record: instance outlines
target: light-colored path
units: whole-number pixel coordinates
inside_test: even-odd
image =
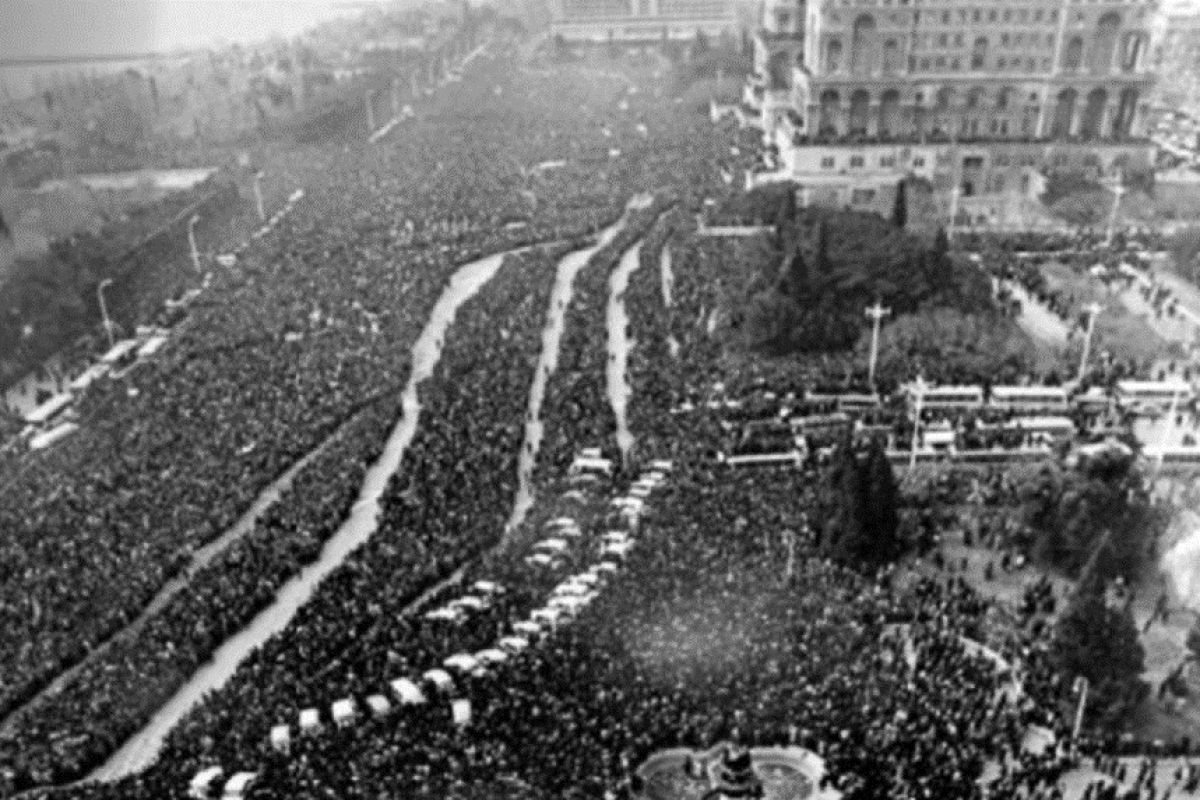
[[[544,426],[540,414],[549,377],[556,371],[567,310],[571,303],[575,277],[587,264],[596,252],[610,243],[623,228],[627,220],[627,215],[615,224],[603,230],[595,243],[587,248],[569,253],[560,260],[551,294],[546,324],[543,332],[541,349],[529,395],[524,440],[518,462],[518,493],[507,527],[510,532],[521,523],[534,502],[533,473],[542,438]],[[630,202],[629,208],[633,209],[643,206],[646,199],[640,196]]]
[[[617,268],[611,272],[606,324],[608,345],[607,350],[606,375],[607,391],[616,422],[616,439],[623,461],[627,460],[635,439],[628,427],[627,407],[631,391],[627,371],[629,352],[634,343],[629,336],[629,320],[625,303],[625,295],[631,275],[639,267],[642,244],[640,241],[623,253]]]
[[[431,375],[440,358],[445,333],[461,305],[480,290],[496,272],[508,253],[498,253],[465,265],[457,271],[433,309],[427,323],[412,350],[412,372],[402,394],[402,413],[379,458],[366,473],[357,502],[337,532],[326,542],[317,560],[287,582],[279,591],[273,603],[254,618],[249,625],[228,639],[214,654],[210,662],[196,672],[153,717],[150,722],[89,776],[89,780],[112,781],[142,770],[154,761],[167,734],[205,694],[221,687],[255,648],[283,629],[315,592],[320,582],[370,537],[377,528],[381,496],[415,435],[420,412],[418,385]]]

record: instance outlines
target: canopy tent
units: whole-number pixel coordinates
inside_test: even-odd
[[[522,636],[508,636],[500,639],[497,644],[501,648],[507,651],[514,653],[520,652],[528,648],[530,643],[528,639]]]
[[[442,669],[431,669],[422,674],[423,679],[432,684],[440,691],[447,691],[453,688],[454,683],[450,674]]]
[[[524,637],[528,637],[535,638],[541,634],[541,628],[535,621],[519,621],[513,625],[513,631]]]
[[[343,727],[351,725],[356,715],[356,711],[354,703],[351,698],[343,698],[334,702],[331,707],[331,716],[335,724],[339,727]]]
[[[249,791],[252,787],[257,777],[257,773],[251,772],[238,772],[232,776],[224,786],[223,800],[241,800]]]
[[[508,660],[508,654],[503,650],[496,648],[489,648],[477,652],[474,656],[477,662],[484,664],[499,664]]]
[[[471,709],[470,700],[459,698],[451,701],[451,709],[452,719],[455,725],[463,726],[469,723],[471,719]]]
[[[544,553],[535,553],[525,559],[528,564],[535,566],[550,566],[554,564],[554,558]]]
[[[458,653],[443,660],[443,666],[450,669],[454,669],[463,673],[469,673],[479,666],[478,661],[472,656],[466,653]]]
[[[299,716],[299,727],[302,733],[313,733],[321,728],[319,713],[316,708],[308,708],[300,711]]]
[[[458,623],[463,621],[464,617],[463,611],[456,608],[443,607],[427,612],[424,616],[427,620]]]
[[[498,583],[487,580],[478,580],[471,586],[474,590],[487,595],[493,595],[501,593],[503,589]]]
[[[401,705],[416,705],[425,703],[425,698],[423,694],[416,684],[411,680],[407,678],[399,678],[390,683],[391,689]]]
[[[557,585],[552,591],[552,597],[569,596],[578,596],[586,594],[591,590],[590,585],[571,578]]]
[[[565,539],[555,537],[552,537],[538,541],[534,546],[534,549],[558,553],[565,551],[568,545]]]
[[[198,800],[209,797],[212,788],[215,783],[223,774],[223,769],[218,766],[211,766],[198,771],[189,783],[188,797]]]
[[[573,518],[562,516],[564,517],[557,517],[547,521],[544,526],[545,528],[552,529],[575,527],[578,527],[578,523]]]
[[[490,604],[484,599],[480,597],[472,595],[466,595],[451,602],[451,607],[469,609],[473,611],[479,611],[487,608]]]
[[[378,694],[374,694],[366,697],[366,703],[373,716],[380,717],[387,715],[392,709],[391,704],[384,695]]]
[[[270,732],[269,740],[272,748],[278,752],[286,753],[290,750],[291,736],[291,731],[288,725],[281,724],[273,727]]]

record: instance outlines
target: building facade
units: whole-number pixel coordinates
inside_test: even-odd
[[[551,0],[551,33],[567,41],[600,43],[612,41],[626,43],[651,42],[666,40],[693,40],[699,32],[711,37],[736,33],[737,21],[734,0]]]
[[[1081,170],[1100,177],[1124,170],[1149,168],[1154,154],[1142,125],[1154,83],[1150,45],[1157,18],[1158,0],[765,0],[756,43],[756,68],[743,99],[743,113],[763,128],[766,141],[778,150],[779,171],[843,205],[912,173],[926,178],[951,206],[975,220],[1001,224],[1004,212],[1030,193],[1032,176],[1058,169]],[[988,213],[968,214],[983,195],[1009,195],[1009,200],[990,204]]]

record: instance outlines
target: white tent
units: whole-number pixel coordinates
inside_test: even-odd
[[[590,571],[577,574],[570,579],[577,583],[581,583],[589,587],[593,587],[600,582],[596,573]]]
[[[209,797],[213,785],[223,774],[223,769],[218,766],[209,766],[196,773],[189,783],[188,797],[198,800]]]
[[[475,582],[472,586],[474,590],[487,595],[493,595],[503,592],[502,588],[498,583],[486,580],[480,580]]]
[[[251,788],[257,777],[257,774],[252,772],[240,772],[233,775],[225,785],[224,789],[223,800],[240,800],[245,797],[247,793]]]
[[[560,553],[566,550],[568,546],[566,540],[556,537],[551,537],[537,542],[533,547],[537,550],[547,551],[555,553]]]
[[[587,458],[602,458],[602,450],[598,447],[587,447],[589,448],[583,448],[580,452],[580,456]]]
[[[515,653],[525,650],[530,644],[529,640],[522,636],[508,636],[500,639],[497,644],[501,648],[507,651]]]
[[[602,544],[617,544],[626,542],[630,540],[629,534],[627,532],[618,530],[609,530],[604,533],[602,537]]]
[[[422,677],[426,681],[432,684],[440,691],[447,691],[453,687],[453,680],[448,672],[442,669],[432,669],[425,672]]]
[[[373,716],[379,717],[387,715],[391,710],[391,705],[385,696],[378,694],[374,694],[366,697],[366,703]]]
[[[513,631],[522,636],[537,637],[541,632],[541,628],[536,622],[530,621],[520,621],[513,625]]]
[[[546,522],[544,527],[551,529],[578,527],[577,521],[572,518],[563,516],[565,517],[556,517]]]
[[[602,547],[601,552],[601,556],[614,556],[622,559],[626,557],[632,546],[630,542],[607,544]]]
[[[630,487],[629,491],[629,495],[640,499],[648,498],[651,493],[651,489],[645,486],[636,484]]]
[[[508,654],[504,651],[497,648],[489,648],[480,651],[474,656],[477,662],[484,664],[499,664],[508,660]]]
[[[473,657],[466,653],[459,653],[446,658],[442,663],[446,668],[458,670],[463,673],[469,673],[479,666],[478,661]]]
[[[463,621],[464,615],[460,609],[446,607],[442,607],[428,612],[424,615],[425,619],[436,621],[452,622],[457,623]]]
[[[273,727],[270,732],[270,743],[273,749],[279,752],[285,753],[289,752],[291,740],[290,726],[281,724]]]
[[[472,595],[466,595],[453,601],[451,605],[458,608],[464,608],[473,611],[479,611],[488,607],[489,603],[480,597]]]
[[[343,698],[334,702],[331,707],[331,715],[334,722],[338,727],[344,727],[349,725],[353,722],[356,712],[353,700],[350,698]]]
[[[589,596],[585,595],[583,596],[562,596],[551,598],[548,604],[549,608],[560,609],[565,613],[571,616],[577,615],[582,608],[587,605],[590,600]]]
[[[597,571],[610,575],[615,573],[619,570],[616,565],[610,561],[604,561],[594,566]]]
[[[401,678],[391,681],[390,686],[394,694],[402,705],[417,705],[425,702],[425,698],[423,694],[415,683],[409,679],[405,678]]]
[[[574,580],[576,579],[572,578],[557,585],[552,591],[552,596],[556,597],[563,596],[577,596],[587,594],[591,589],[590,585]]]
[[[545,627],[554,627],[563,616],[563,612],[557,608],[548,606],[531,612],[531,620]]]
[[[550,556],[544,553],[536,553],[524,559],[531,565],[538,566],[549,566],[554,563],[554,559]]]
[[[299,719],[299,727],[302,733],[313,733],[321,728],[318,709],[312,708],[300,710]]]
[[[463,726],[469,723],[471,719],[471,706],[468,699],[453,699],[450,704],[453,723],[459,726]]]
[[[653,460],[650,465],[652,469],[662,472],[671,472],[673,469],[673,462],[669,460]]]

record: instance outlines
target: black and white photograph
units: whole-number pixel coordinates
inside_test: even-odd
[[[0,800],[1200,800],[1200,0],[0,0]]]

